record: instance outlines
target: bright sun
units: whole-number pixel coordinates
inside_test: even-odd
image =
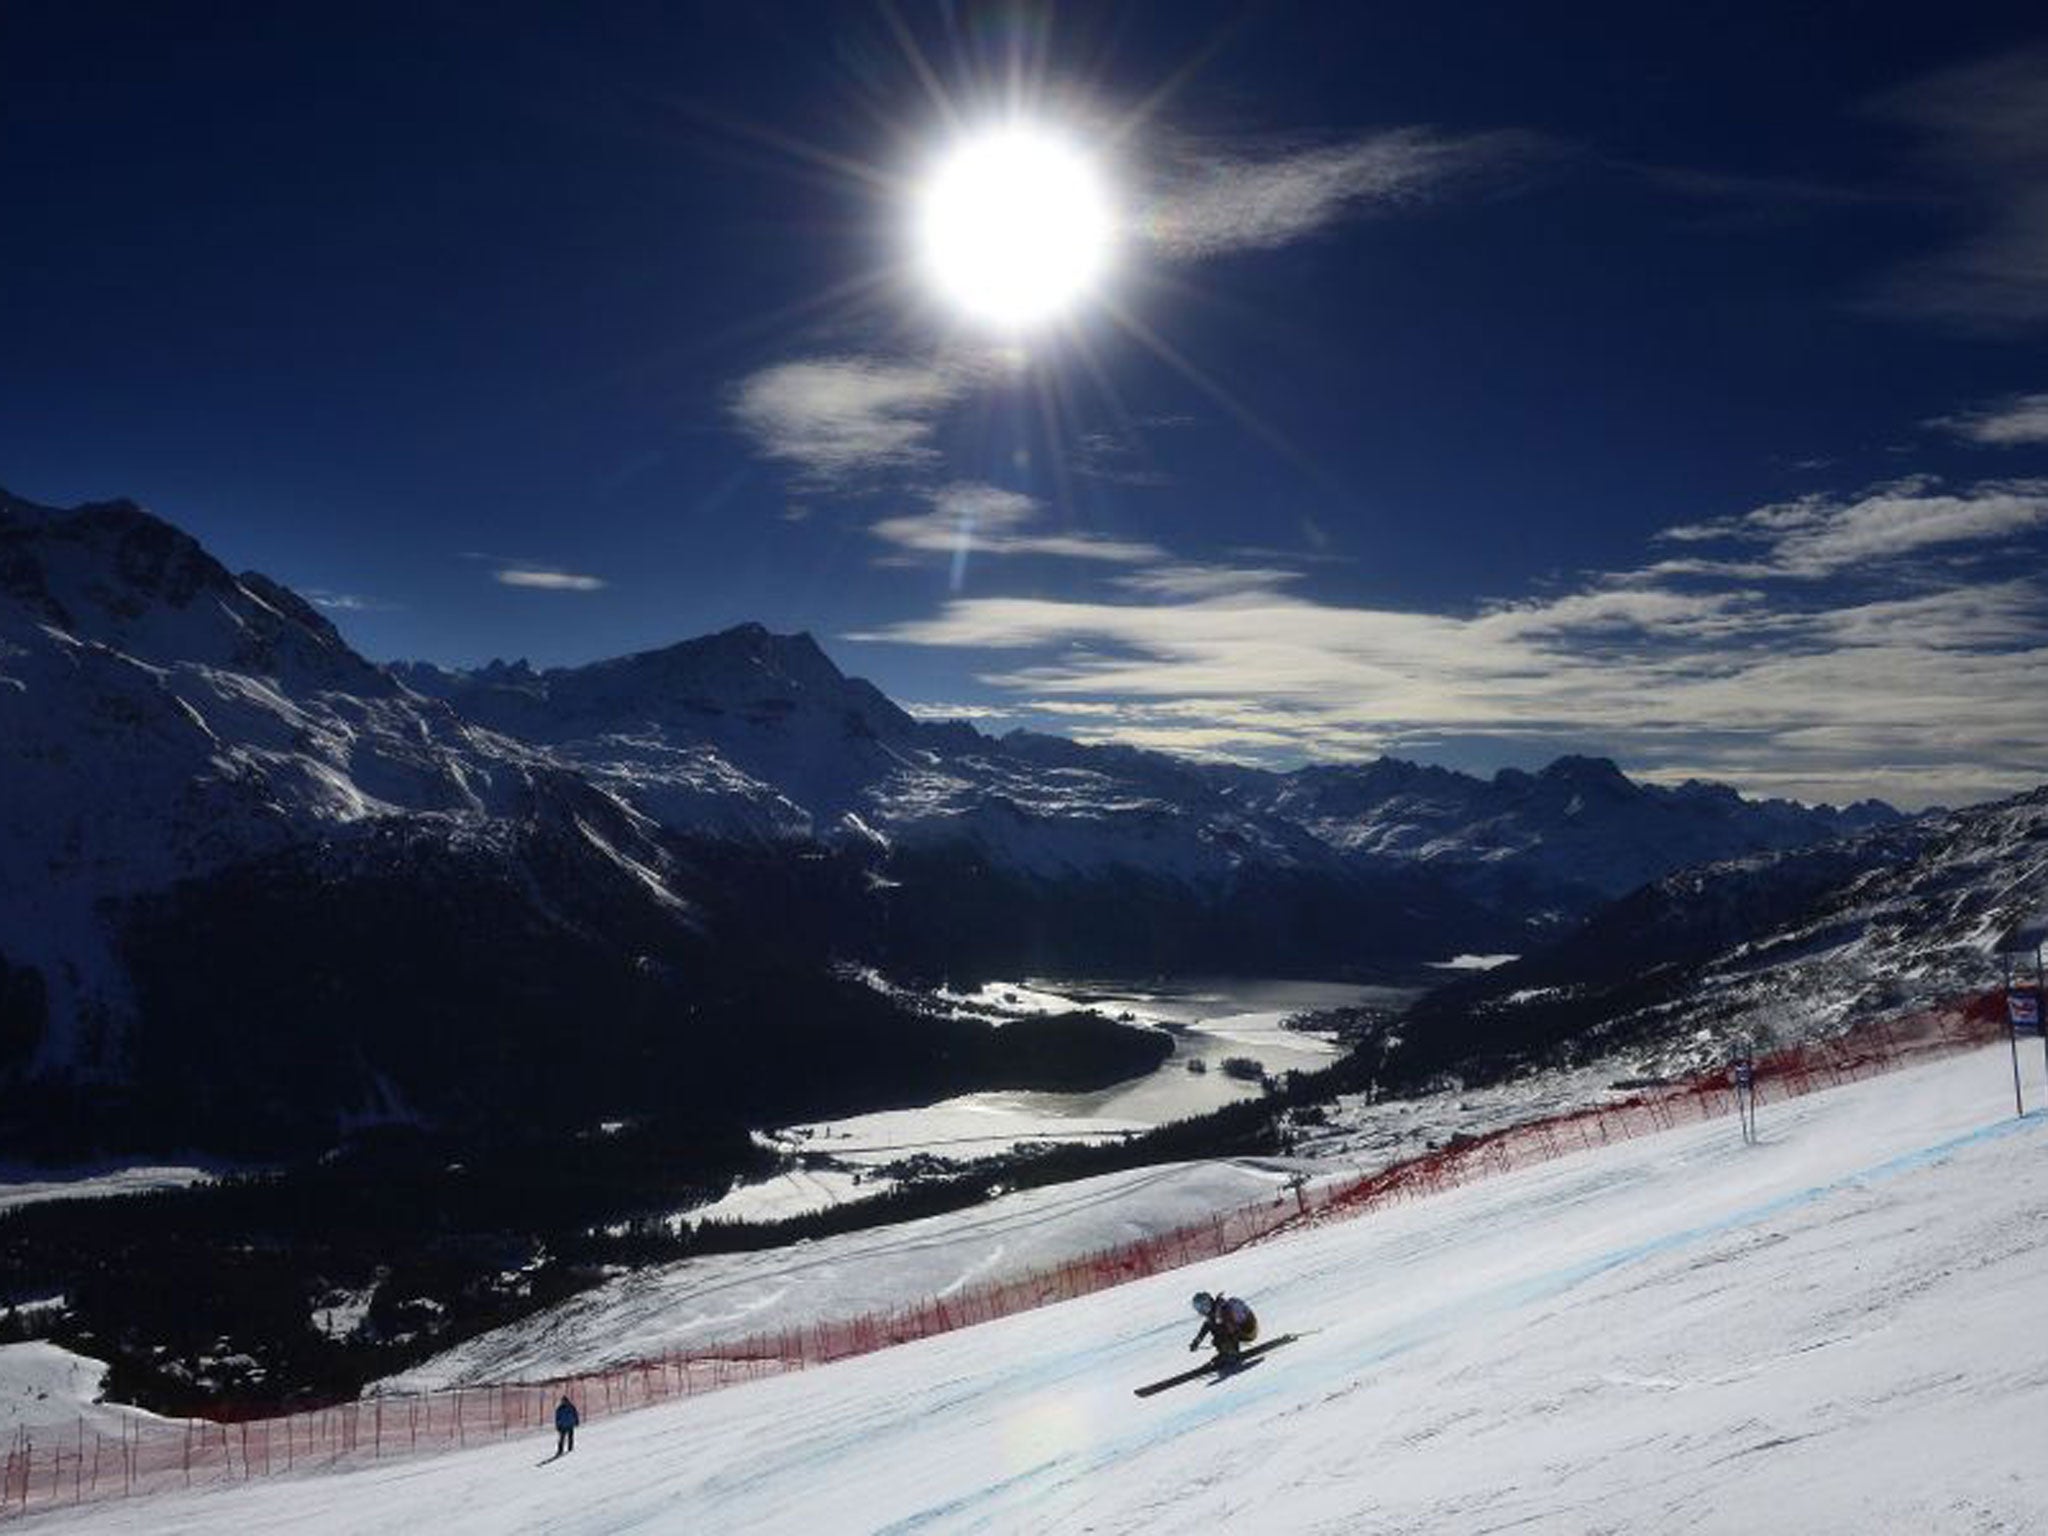
[[[1020,125],[1001,128],[964,141],[941,162],[919,196],[916,231],[920,257],[927,275],[946,298],[976,320],[1005,329],[1020,329],[1061,317],[1092,289],[1108,267],[1113,241],[1113,215],[1104,181],[1091,160],[1061,136],[1047,129]]]

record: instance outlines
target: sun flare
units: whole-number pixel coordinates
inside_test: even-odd
[[[921,265],[928,279],[953,306],[979,322],[1007,330],[1028,328],[1069,314],[1101,281],[1112,256],[1114,221],[1106,182],[1091,158],[1057,131],[1016,124],[966,139],[941,160],[918,199],[916,234]]]

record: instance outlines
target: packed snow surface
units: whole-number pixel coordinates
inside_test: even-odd
[[[1761,1145],[1745,1146],[1727,1119],[1541,1165],[1403,1207],[1289,1236],[1217,1263],[829,1367],[586,1424],[574,1454],[548,1461],[553,1437],[54,1514],[36,1522],[49,1531],[307,1533],[416,1529],[440,1533],[793,1532],[1442,1532],[2048,1532],[2048,1467],[2038,1430],[2048,1413],[2048,1344],[2037,1305],[2048,1258],[2048,1116],[2012,1117],[2008,1056],[1995,1048],[1763,1111]],[[1247,1295],[1268,1332],[1305,1334],[1234,1377],[1134,1399],[1133,1387],[1186,1366],[1196,1285]]]

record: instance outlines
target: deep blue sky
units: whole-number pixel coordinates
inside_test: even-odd
[[[2048,777],[2039,710],[2048,427],[2048,27],[2034,6],[915,5],[11,6],[0,27],[0,485],[46,503],[132,495],[219,553],[313,593],[370,656],[577,663],[749,620],[816,633],[840,662],[907,702],[991,711],[988,720],[1281,760],[1391,751],[1481,768],[1589,749],[1661,777],[1704,772],[1762,792],[1962,800]],[[942,102],[975,121],[1015,65],[1029,106],[1106,152],[1129,227],[1110,290],[1031,344],[1027,379],[901,272],[904,184],[945,139]]]

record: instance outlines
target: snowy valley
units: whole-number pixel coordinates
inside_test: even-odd
[[[813,640],[750,626],[578,668],[377,666],[285,587],[228,570],[180,531],[125,502],[62,512],[7,498],[0,513],[0,1152],[119,1175],[124,1162],[207,1168],[113,1205],[66,1198],[65,1174],[31,1169],[0,1244],[12,1328],[108,1360],[107,1396],[175,1412],[269,1412],[346,1398],[370,1383],[500,1379],[715,1335],[741,1312],[814,1316],[978,1274],[1233,1203],[1248,1189],[1368,1170],[1532,1115],[1604,1102],[1616,1084],[1712,1069],[1744,1040],[1766,1049],[1979,991],[1994,978],[1990,950],[2047,876],[2048,794],[1910,818],[1871,802],[1840,811],[1632,781],[1603,759],[1480,778],[1391,760],[1280,771],[919,720],[834,664]],[[958,1274],[865,1257],[942,1253]],[[1173,992],[1215,975],[1214,1001],[1191,1009]],[[1263,1007],[1220,1001],[1280,977]]]

